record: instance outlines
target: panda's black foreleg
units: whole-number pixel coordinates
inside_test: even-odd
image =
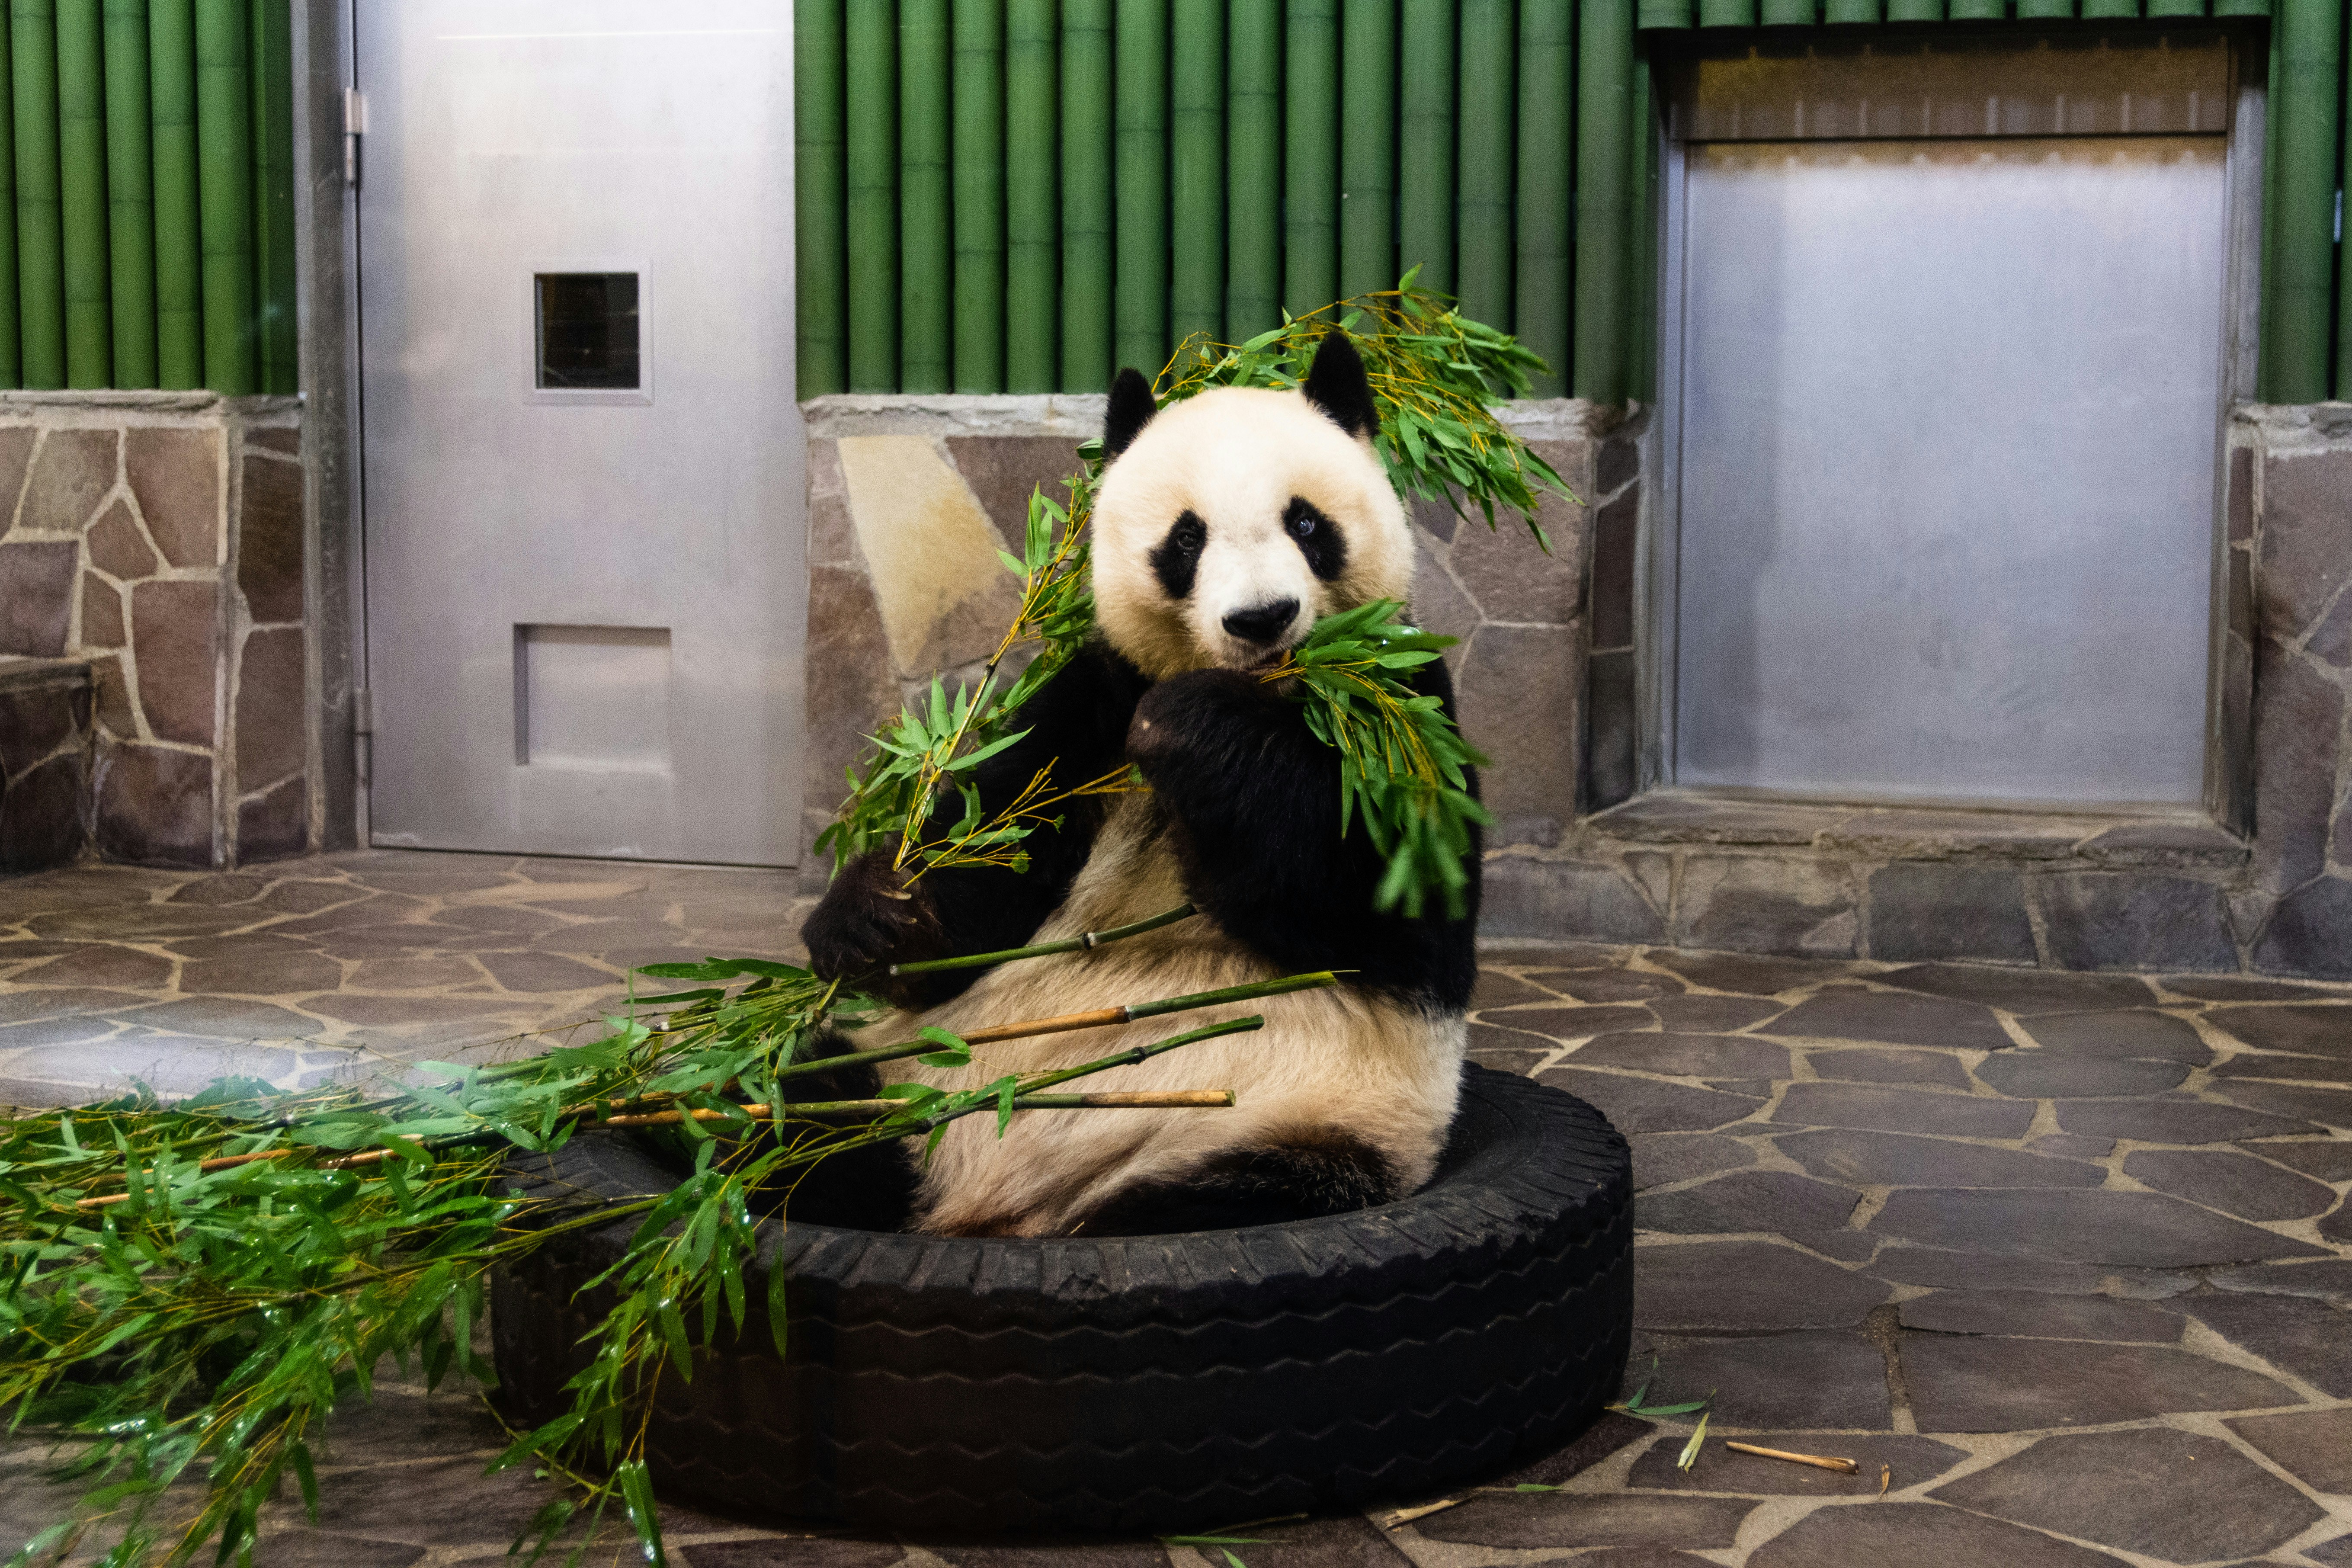
[[[826,1156],[809,1166],[785,1187],[769,1194],[772,1206],[782,1206],[793,1220],[866,1230],[897,1231],[905,1229],[911,1217],[919,1173],[905,1142],[884,1143]],[[873,1099],[883,1085],[877,1068],[866,1064],[791,1080],[793,1099],[802,1102]],[[827,1032],[811,1045],[805,1060],[843,1056],[875,1043],[854,1041],[836,1032]],[[807,1134],[810,1130],[805,1124],[788,1129],[793,1134]]]
[[[931,1006],[961,992],[981,972],[969,970],[894,981],[881,972],[888,965],[1023,945],[1062,901],[1089,854],[1104,814],[1101,797],[1083,797],[1055,807],[1062,826],[1039,827],[1022,844],[1030,859],[1027,871],[978,865],[900,868],[897,844],[870,851],[844,867],[802,929],[814,968],[822,975],[847,979],[905,1006]],[[1103,645],[1089,644],[1022,708],[1016,720],[1027,731],[1014,744],[987,759],[967,775],[987,816],[1002,810],[1046,769],[1051,789],[1074,788],[1119,766],[1130,715],[1147,683],[1130,664]],[[937,804],[921,837],[926,844],[945,841],[965,809],[961,795],[950,789]]]
[[[1360,1209],[1398,1197],[1400,1184],[1393,1166],[1379,1150],[1342,1131],[1307,1129],[1278,1142],[1223,1151],[1180,1173],[1142,1182],[1120,1190],[1075,1224],[1072,1234],[1092,1237],[1164,1235],[1283,1223]]]
[[[1476,843],[1465,867],[1472,880],[1465,919],[1410,918],[1374,907],[1385,863],[1360,820],[1339,831],[1339,754],[1307,730],[1301,707],[1248,672],[1210,668],[1161,680],[1138,704],[1128,748],[1171,819],[1192,900],[1233,936],[1286,970],[1353,970],[1349,979],[1442,1011],[1460,1011],[1475,979]],[[1425,666],[1423,689],[1450,697],[1442,664]]]

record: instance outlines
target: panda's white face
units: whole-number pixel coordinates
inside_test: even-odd
[[[1093,506],[1093,574],[1097,621],[1113,647],[1154,680],[1192,668],[1262,667],[1301,640],[1318,617],[1379,598],[1406,599],[1413,574],[1413,550],[1405,513],[1368,440],[1352,437],[1299,392],[1229,388],[1203,393],[1151,416],[1106,470]]]

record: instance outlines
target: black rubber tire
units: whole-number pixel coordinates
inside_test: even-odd
[[[698,1354],[693,1380],[660,1379],[648,1429],[648,1458],[662,1495],[739,1511],[846,1520],[919,1531],[1176,1531],[1412,1495],[1495,1469],[1575,1436],[1617,1394],[1630,1346],[1633,1282],[1630,1158],[1626,1142],[1587,1103],[1513,1075],[1471,1068],[1445,1160],[1429,1187],[1403,1201],[1342,1215],[1248,1229],[1120,1239],[968,1239],[857,1232],[796,1221],[764,1247],[762,1264],[791,1270],[790,1355],[780,1363],[763,1330]],[[634,1220],[541,1248],[497,1278],[491,1322],[504,1396],[525,1419],[542,1419],[563,1407],[562,1384],[585,1360],[576,1342],[603,1304],[576,1293],[625,1246]],[[516,1183],[615,1196],[665,1191],[677,1177],[644,1149],[612,1137],[581,1137]]]

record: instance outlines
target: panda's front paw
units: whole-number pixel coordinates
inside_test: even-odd
[[[1279,701],[1270,688],[1250,672],[1222,668],[1205,668],[1170,677],[1150,687],[1139,702],[1127,736],[1127,754],[1149,774],[1157,763],[1213,744],[1231,734],[1237,721],[1261,721]]]
[[[944,956],[944,938],[929,887],[919,881],[910,886],[887,849],[866,852],[843,868],[801,931],[814,972],[824,977],[856,981],[891,963]],[[869,983],[869,987],[889,995],[891,986]]]

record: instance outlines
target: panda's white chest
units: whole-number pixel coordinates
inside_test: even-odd
[[[1090,1078],[1085,1087],[1105,1089],[1233,1089],[1238,1104],[1226,1110],[1036,1111],[1016,1116],[1000,1141],[992,1117],[971,1117],[952,1126],[924,1169],[920,1202],[924,1229],[1055,1235],[1112,1191],[1136,1181],[1175,1174],[1219,1152],[1338,1126],[1382,1152],[1409,1189],[1428,1178],[1453,1113],[1466,1029],[1459,1016],[1441,1016],[1353,988],[1332,988],[980,1047],[968,1068],[909,1070],[908,1079],[950,1089],[977,1087],[1008,1073],[1077,1065],[1206,1024],[1256,1014],[1264,1028],[1203,1042]],[[1276,977],[1277,972],[1202,916],[1097,949],[1009,964],[988,972],[961,995],[920,1014],[898,1014],[875,1025],[870,1039],[903,1038],[932,1024],[961,1035],[988,1026],[1182,995]],[[1032,939],[1041,943],[1133,922],[1186,901],[1180,865],[1148,795],[1120,798],[1068,896]]]

